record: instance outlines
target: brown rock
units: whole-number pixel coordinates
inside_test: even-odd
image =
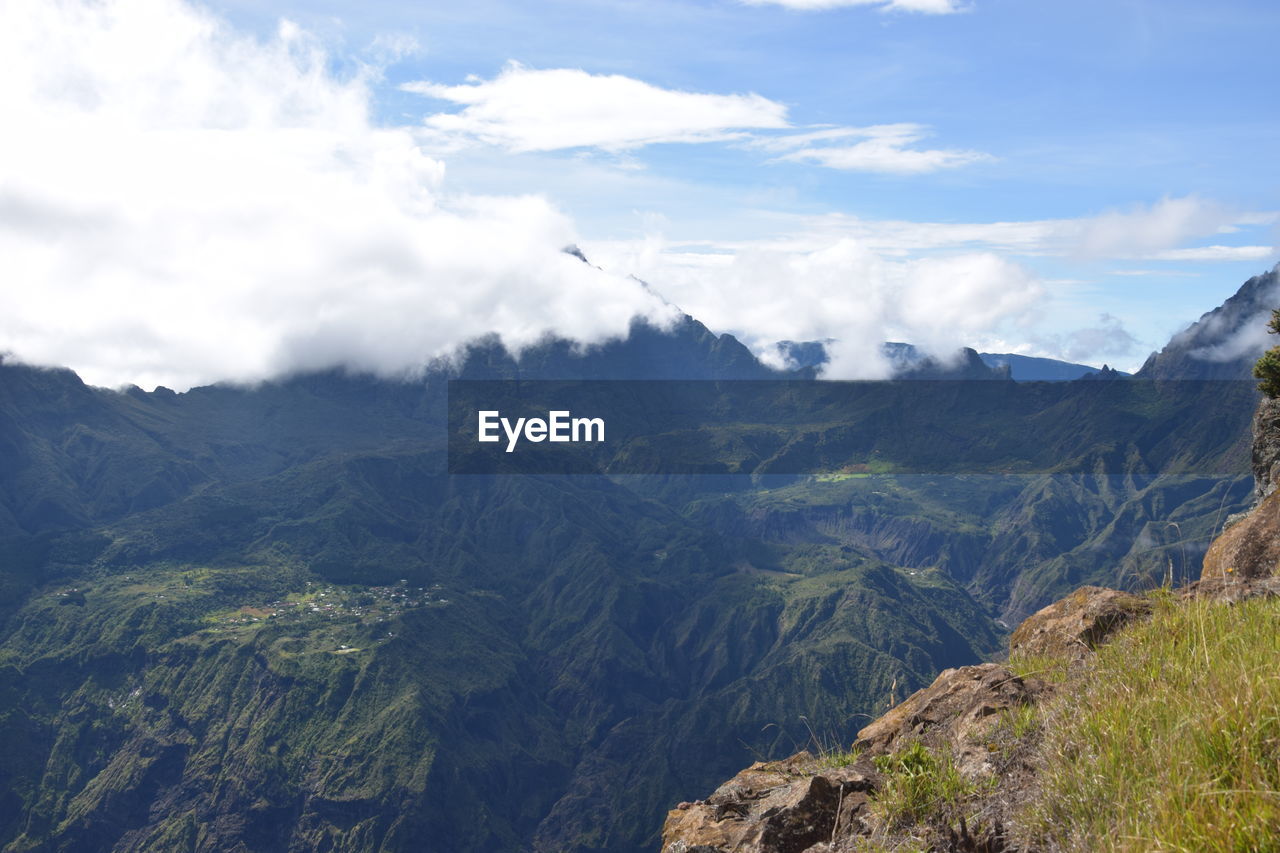
[[[1203,578],[1179,590],[1180,596],[1185,599],[1197,599],[1230,604],[1256,597],[1280,597],[1280,576],[1273,576],[1265,578],[1238,578],[1230,576],[1224,577]]]
[[[1255,500],[1261,500],[1272,494],[1280,483],[1280,400],[1263,397],[1255,413],[1252,425],[1253,438],[1252,455],[1252,469],[1255,481]]]
[[[1151,609],[1151,601],[1124,592],[1092,586],[1085,586],[1027,618],[1015,631],[1010,640],[1010,652],[1028,655],[1049,655],[1073,658],[1082,657],[1102,642],[1112,633],[1135,618],[1146,615]]]
[[[1050,689],[1041,680],[1020,678],[1003,665],[989,663],[944,670],[930,686],[918,691],[859,732],[854,745],[872,755],[898,751],[916,740],[933,747],[942,746],[949,749],[959,770],[970,777],[989,775],[993,769],[989,763],[989,735],[1001,712],[1036,701]]]
[[[871,785],[867,777],[852,767],[829,768],[807,753],[803,753],[781,762],[756,763],[720,787],[706,800],[670,811],[663,828],[663,853],[800,853],[829,840],[838,828],[837,820],[851,823],[865,806]]]
[[[1274,576],[1280,566],[1280,494],[1273,492],[1242,519],[1224,530],[1210,546],[1204,558],[1201,578],[1257,578]]]

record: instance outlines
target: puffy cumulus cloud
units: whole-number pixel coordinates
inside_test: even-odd
[[[856,128],[836,128],[757,140],[751,144],[767,149],[784,151],[775,160],[811,163],[838,170],[904,174],[919,174],[967,165],[993,158],[981,152],[951,149],[922,149],[911,147],[929,135],[928,127],[911,123],[898,123]]]
[[[594,244],[588,251],[610,265],[637,270],[639,276],[658,283],[662,293],[714,328],[735,330],[758,355],[778,360],[776,341],[830,340],[831,360],[823,374],[829,378],[884,378],[891,370],[880,349],[882,341],[908,340],[934,356],[947,358],[962,346],[1005,325],[1023,323],[1034,317],[1045,295],[1041,283],[1024,268],[992,253],[981,252],[908,260],[893,260],[855,239],[842,239],[815,250],[789,251],[747,248],[731,253],[669,251],[657,237],[642,244]]]
[[[430,114],[424,123],[446,142],[461,143],[472,140],[518,152],[545,151],[584,147],[620,151],[651,144],[671,142],[694,143],[740,138],[746,129],[778,129],[788,127],[785,106],[755,94],[707,94],[666,89],[621,75],[595,75],[579,69],[531,69],[513,61],[492,80],[473,79],[463,84],[453,86],[424,81],[402,84],[401,89],[463,106],[460,112]]]
[[[884,10],[913,12],[932,14],[948,14],[963,11],[967,8],[955,0],[741,0],[748,5],[776,5],[803,11],[814,11],[856,6],[877,6]]]
[[[473,337],[494,331],[516,348],[553,330],[589,342],[624,333],[633,314],[667,317],[669,310],[635,281],[600,272],[558,251],[576,238],[571,222],[538,197],[470,198],[446,193],[441,163],[423,154],[411,130],[378,127],[369,119],[370,87],[379,71],[368,66],[345,78],[334,77],[322,46],[287,22],[266,42],[248,38],[181,0],[69,1],[7,4],[0,42],[7,72],[0,79],[0,106],[7,128],[0,136],[0,252],[6,267],[0,290],[0,348],[30,362],[69,365],[93,383],[185,386],[216,380],[252,380],[296,369],[342,365],[389,374],[411,371]]]

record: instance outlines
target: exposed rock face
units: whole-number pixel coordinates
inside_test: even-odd
[[[1183,598],[1194,598],[1223,603],[1234,603],[1252,598],[1263,597],[1280,597],[1280,576],[1273,576],[1262,578],[1238,578],[1229,576],[1225,578],[1203,578],[1180,591]]]
[[[1255,481],[1255,498],[1259,501],[1273,493],[1280,484],[1280,400],[1264,398],[1256,410],[1252,426],[1253,437],[1252,460],[1252,469]]]
[[[1085,586],[1027,618],[1015,631],[1010,640],[1010,651],[1026,655],[1064,655],[1075,658],[1083,657],[1115,631],[1136,617],[1146,615],[1152,607],[1148,600],[1120,591],[1090,586]]]
[[[754,764],[728,781],[703,802],[684,803],[670,812],[663,828],[663,853],[727,853],[731,851],[770,851],[774,853],[802,853],[831,840],[842,826],[856,826],[860,812],[865,808],[872,785],[868,775],[853,767],[831,767],[804,751],[784,761]]]
[[[1273,576],[1280,567],[1280,495],[1273,492],[1247,515],[1223,531],[1210,546],[1204,558],[1201,578],[1261,578]]]
[[[961,772],[970,777],[989,775],[992,771],[987,747],[991,727],[998,712],[1035,702],[1049,689],[1041,680],[1020,678],[1003,665],[989,663],[944,670],[930,686],[918,691],[859,732],[854,746],[872,755],[891,753],[916,741],[948,749]]]
[[[860,837],[872,835],[883,823],[867,806],[884,777],[875,767],[874,756],[894,753],[917,741],[949,753],[960,773],[977,780],[995,775],[991,743],[1002,712],[1042,699],[1049,687],[1037,679],[1022,679],[998,663],[944,670],[929,688],[922,689],[861,731],[854,745],[857,760],[850,766],[836,767],[805,752],[779,762],[758,763],[736,775],[705,800],[682,804],[670,812],[663,828],[663,853],[830,853],[851,849]]]
[[[934,826],[930,850],[1009,852],[1002,823],[1034,788],[1028,733],[1016,734],[1010,723],[1017,709],[1044,701],[1052,687],[1037,678],[1020,677],[1005,665],[990,663],[944,670],[929,687],[920,690],[857,733],[853,763],[842,768],[804,752],[780,762],[756,763],[720,787],[705,800],[682,804],[670,812],[664,826],[662,853],[843,853],[881,844],[873,849],[898,849],[903,840],[876,806],[876,797],[893,785],[877,756],[901,755],[916,742],[948,758],[955,770],[972,782],[980,782],[984,826],[972,834],[969,827],[944,822]],[[1150,602],[1115,590],[1087,587],[1032,616],[1015,632],[1011,648],[1028,654],[1053,653],[1083,656],[1122,625],[1149,612]],[[1208,582],[1201,582],[1205,595],[1216,594]],[[1273,594],[1280,594],[1280,579],[1275,581]]]
[[[1262,398],[1253,417],[1252,469],[1254,477],[1256,506],[1245,515],[1235,517],[1209,547],[1203,562],[1201,580],[1242,580],[1274,577],[1280,567],[1280,497],[1276,493],[1280,480],[1280,400]]]

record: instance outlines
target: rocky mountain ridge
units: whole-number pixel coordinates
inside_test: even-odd
[[[1267,346],[1266,324],[1273,308],[1280,303],[1280,265],[1267,272],[1250,278],[1220,306],[1204,314],[1191,326],[1175,335],[1160,352],[1151,354],[1135,376],[1141,379],[1239,379],[1252,377],[1252,366]]]

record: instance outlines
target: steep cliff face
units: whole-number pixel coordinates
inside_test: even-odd
[[[1252,450],[1252,467],[1255,483],[1255,500],[1260,501],[1272,494],[1280,483],[1280,400],[1265,398],[1260,403],[1255,413],[1252,426],[1253,441]]]
[[[1236,516],[1206,552],[1201,578],[1225,581],[1270,578],[1280,574],[1280,495],[1276,492],[1280,481],[1280,400],[1264,398],[1259,404],[1253,419],[1252,467],[1255,485],[1255,506],[1242,516]]]

